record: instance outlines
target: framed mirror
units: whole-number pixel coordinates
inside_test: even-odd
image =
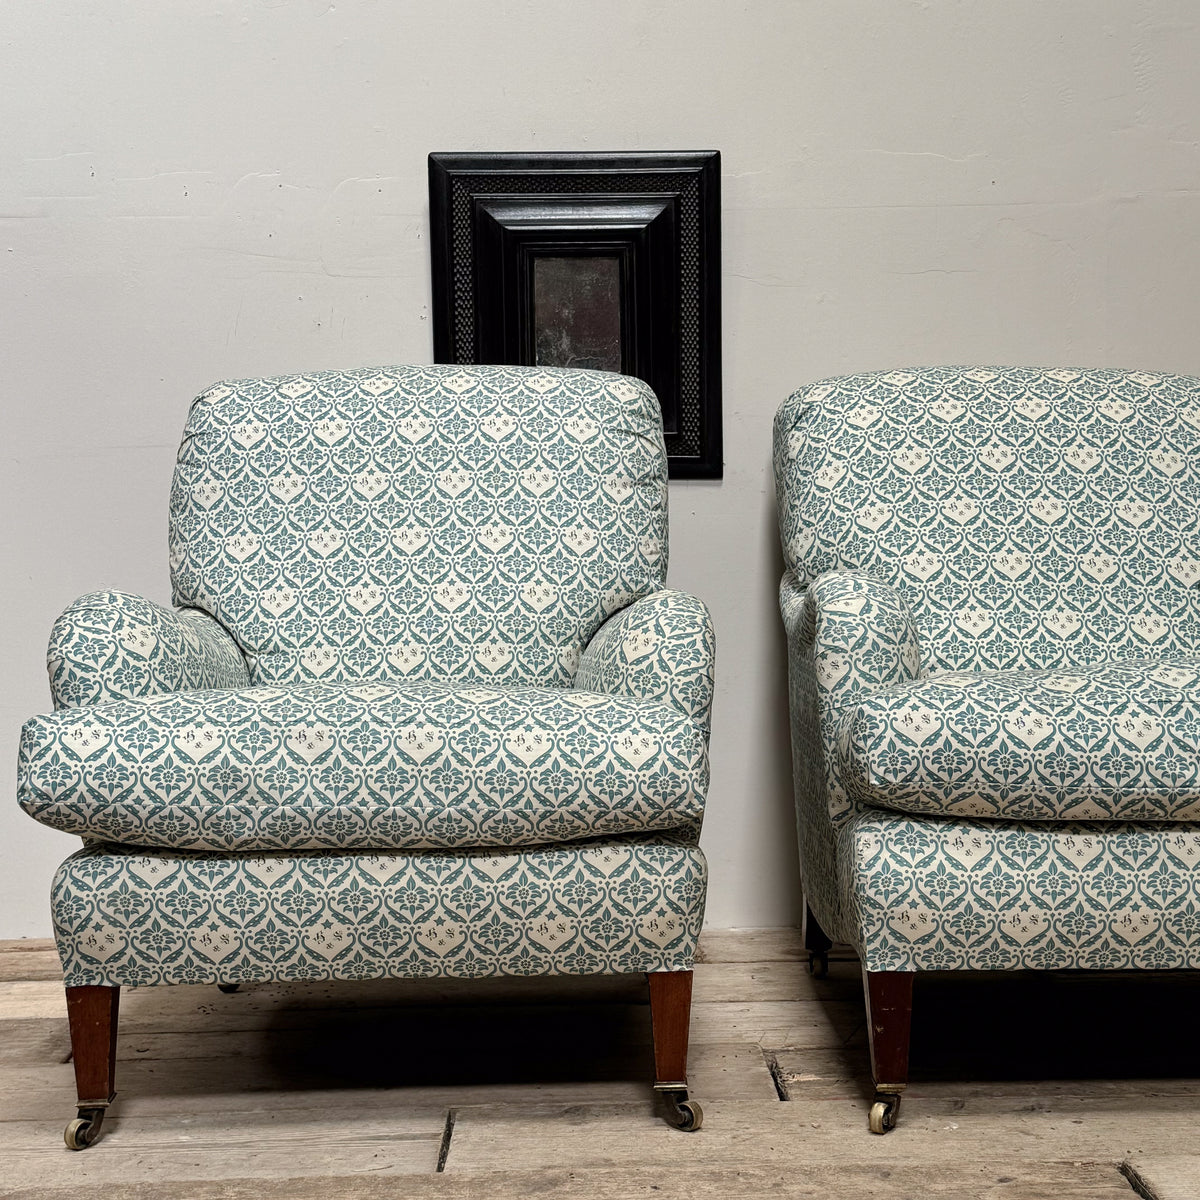
[[[661,401],[671,477],[718,477],[722,475],[720,385],[719,207],[720,157],[718,152],[656,154],[432,154],[429,160],[435,360],[447,363],[494,362],[616,370],[645,379]]]

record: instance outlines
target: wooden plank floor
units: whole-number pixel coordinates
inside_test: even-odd
[[[72,1154],[60,1140],[75,1099],[64,1000],[55,957],[47,942],[0,943],[0,1196],[66,1200],[105,1193],[148,1200],[182,1196],[247,1200],[405,1197],[554,1197],[605,1200],[770,1196],[898,1200],[915,1197],[1002,1200],[1200,1199],[1200,1149],[1194,1132],[1200,1093],[1200,1047],[1192,1016],[1200,1007],[1200,976],[939,976],[917,979],[913,1048],[914,1075],[896,1132],[876,1138],[865,1129],[870,1095],[859,971],[853,961],[834,962],[827,980],[810,978],[795,930],[706,933],[696,971],[690,1081],[707,1114],[702,1131],[686,1136],[655,1120],[650,1094],[651,1052],[645,986],[640,979],[260,985],[227,996],[208,986],[133,990],[123,994],[116,1103],[95,1148]]]

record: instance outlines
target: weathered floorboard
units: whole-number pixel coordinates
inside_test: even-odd
[[[324,1114],[283,1110],[252,1123],[222,1114],[151,1117],[106,1121],[102,1140],[89,1150],[75,1154],[62,1145],[62,1121],[9,1121],[0,1126],[0,1177],[5,1188],[60,1187],[71,1185],[114,1188],[135,1179],[143,1182],[255,1177],[275,1178],[299,1175],[348,1175],[365,1171],[384,1174],[430,1173],[435,1170],[445,1124],[444,1111],[360,1115],[352,1113]]]
[[[116,1188],[134,1200],[197,1196],[205,1200],[411,1196],[617,1200],[760,1196],[877,1200],[1078,1200],[1136,1196],[1130,1180],[1154,1200],[1200,1197],[1200,1159],[1188,1155],[1200,1085],[1200,1054],[1161,1013],[1193,1011],[1200,992],[1197,976],[937,976],[917,979],[912,1078],[897,1131],[881,1139],[865,1129],[869,1090],[860,973],[853,962],[833,962],[828,979],[812,979],[795,930],[706,933],[696,973],[688,1075],[706,1111],[705,1128],[691,1136],[666,1128],[652,1110],[649,1006],[641,977],[245,985],[229,996],[210,986],[134,989],[123,992],[116,1101],[99,1145],[80,1155],[64,1150],[60,1134],[74,1101],[63,991],[50,942],[0,945],[0,1193],[33,1200],[77,1200]]]
[[[704,930],[701,935],[695,961],[699,964],[744,962],[762,963],[780,961],[807,961],[807,955],[798,929],[794,927],[784,928]]]
[[[1200,1195],[1200,1154],[1175,1154],[1149,1157],[1140,1155],[1133,1156],[1123,1164],[1122,1169],[1143,1195],[1156,1200],[1196,1200]]]
[[[1085,1097],[1033,1112],[1022,1097],[928,1098],[905,1105],[896,1132],[880,1138],[867,1131],[868,1098],[855,1092],[805,1104],[715,1100],[705,1104],[705,1128],[686,1137],[650,1121],[648,1110],[582,1104],[569,1108],[471,1108],[459,1112],[445,1170],[549,1169],[567,1163],[582,1169],[651,1166],[729,1168],[751,1163],[770,1168],[807,1163],[852,1162],[901,1165],[938,1162],[955,1165],[1044,1161],[1117,1162],[1132,1154],[1167,1155],[1178,1149],[1183,1131],[1191,1126],[1195,1105],[1192,1097]]]
[[[308,1061],[277,1043],[278,1035],[260,1034],[256,1053],[242,1053],[235,1047],[239,1035],[224,1034],[224,1053],[206,1057],[118,1058],[116,1100],[108,1122],[158,1115],[186,1115],[203,1113],[258,1114],[282,1107],[291,1110],[400,1112],[484,1104],[576,1104],[581,1098],[612,1104],[647,1103],[653,1074],[650,1057],[614,1062],[606,1077],[581,1053],[572,1074],[567,1062],[558,1080],[532,1078],[511,1052],[498,1063],[510,1070],[471,1071],[447,1054],[440,1075],[428,1070],[417,1080],[404,1073],[404,1053],[393,1059],[395,1074],[388,1077],[350,1059],[339,1064],[337,1056]],[[691,1086],[696,1096],[772,1100],[776,1095],[772,1078],[760,1050],[744,1043],[695,1047],[689,1066]],[[15,1068],[0,1072],[0,1121],[67,1119],[74,1102],[74,1074],[69,1063]],[[186,1035],[171,1035],[173,1048],[186,1048]]]
[[[718,1169],[684,1167],[667,1172],[657,1169],[502,1171],[404,1177],[402,1193],[406,1200],[524,1200],[531,1196],[553,1200],[747,1200],[778,1196],[782,1200],[912,1200],[913,1196],[942,1200],[1134,1200],[1134,1194],[1114,1164],[1050,1163],[969,1166],[953,1174],[934,1164],[895,1168],[849,1163],[805,1164],[792,1168],[763,1168],[750,1163],[738,1168]],[[192,1200],[348,1200],[395,1200],[401,1193],[393,1177],[368,1174],[338,1178],[333,1189],[324,1178],[226,1179],[216,1183],[188,1183],[185,1190],[157,1183],[124,1184],[121,1200],[171,1200],[180,1195]],[[34,1187],[8,1193],[8,1200],[95,1200],[92,1189]]]
[[[42,981],[52,980],[62,982],[62,968],[57,952],[52,950],[0,951],[0,982],[17,981]]]

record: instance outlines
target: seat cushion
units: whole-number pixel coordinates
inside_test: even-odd
[[[69,709],[29,720],[22,731],[18,773],[19,802],[37,820],[70,833],[132,845],[215,850],[319,849],[417,849],[532,845],[623,833],[698,826],[708,775],[706,737],[690,719],[666,703],[561,689],[361,683],[195,691]]]
[[[1144,820],[1193,821],[1200,817],[1200,657],[1178,656],[1159,658],[1133,658],[1061,671],[953,672],[880,689],[846,710],[839,723],[836,750],[851,796],[863,803],[904,812],[1028,820]]]

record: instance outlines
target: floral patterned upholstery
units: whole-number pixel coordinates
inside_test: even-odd
[[[667,466],[658,403],[642,382],[605,372],[460,366],[390,368],[236,381],[211,387],[192,404],[171,492],[170,540],[174,611],[122,592],[96,592],[75,602],[56,623],[48,657],[55,713],[31,719],[23,730],[19,769],[20,802],[37,819],[90,840],[58,873],[52,901],[68,986],[243,979],[681,970],[691,964],[703,912],[706,873],[697,841],[703,809],[713,674],[713,626],[701,602],[665,588]]]
[[[943,672],[916,682],[874,691],[844,713],[836,738],[838,767],[854,800],[904,812],[1040,820],[1151,820],[1194,821],[1200,817],[1200,660],[1180,655],[1153,659],[1128,658],[1061,671]]]
[[[393,679],[569,686],[581,652],[607,616],[663,585],[666,568],[666,489],[659,406],[651,390],[637,379],[599,372],[525,368],[434,366],[327,373],[222,384],[207,390],[192,404],[172,489],[170,543],[175,604],[206,610],[230,632],[244,653],[253,683]]]
[[[839,843],[843,869],[841,904],[851,917],[854,940],[869,971],[1044,969],[1179,969],[1200,967],[1200,830],[1195,825],[995,822],[922,819],[863,807],[841,827]]]
[[[1043,371],[1013,368],[938,368],[847,377],[803,388],[782,405],[775,424],[775,469],[786,566],[780,601],[788,636],[796,796],[803,873],[809,901],[825,931],[856,946],[869,970],[957,969],[984,966],[1200,966],[1197,846],[1200,636],[1200,379],[1117,371]]]
[[[245,661],[229,634],[208,614],[196,609],[172,610],[130,593],[110,591],[90,593],[77,599],[56,621],[51,633],[47,659],[52,696],[56,709],[198,688],[248,687],[250,682]]]
[[[684,592],[663,590],[639,599],[605,623],[583,652],[574,685],[584,690],[664,702],[687,714],[700,730],[709,731],[714,681],[712,668],[715,651],[715,639],[711,619],[703,603]]]
[[[499,975],[612,974],[690,969],[704,911],[706,865],[692,837],[657,835],[506,852],[491,850],[387,854],[304,853],[223,855],[173,851],[150,853],[129,847],[90,845],[65,861],[56,873],[52,913],[67,986],[393,977],[479,977]]]
[[[190,692],[69,709],[27,722],[23,731],[18,795],[23,808],[42,823],[87,837],[138,845],[203,850],[407,849],[544,844],[610,834],[699,825],[707,782],[707,746],[703,731],[670,704],[572,690],[373,682]]]

